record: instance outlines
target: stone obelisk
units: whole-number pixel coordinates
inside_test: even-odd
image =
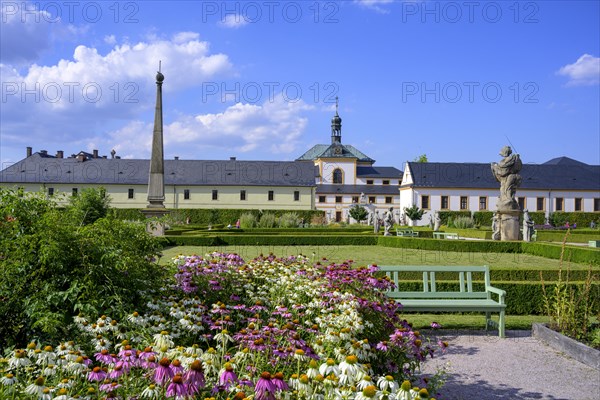
[[[148,206],[141,212],[148,218],[153,218],[153,221],[148,221],[147,230],[155,236],[160,236],[164,235],[164,223],[159,219],[170,212],[165,209],[164,202],[165,198],[164,181],[164,162],[163,139],[162,97],[162,85],[164,80],[164,76],[161,72],[159,63],[159,71],[157,72],[156,79],[157,90],[155,112],[153,136],[149,175],[148,192]]]

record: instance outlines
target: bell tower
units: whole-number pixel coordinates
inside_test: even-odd
[[[339,99],[336,95],[336,111],[335,116],[331,119],[331,144],[341,144],[341,132],[342,120],[338,112],[339,103]]]

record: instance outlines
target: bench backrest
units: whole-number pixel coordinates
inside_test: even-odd
[[[488,266],[404,266],[379,266],[379,269],[384,272],[398,288],[400,280],[399,274],[405,272],[422,272],[422,292],[404,292],[396,288],[387,293],[388,296],[394,298],[439,298],[443,297],[454,298],[490,298],[490,293],[485,290],[481,291],[474,291],[473,286],[473,274],[483,274],[485,287],[490,286],[490,275]],[[456,273],[456,279],[459,284],[459,291],[445,292],[437,291],[436,278],[436,272],[443,273],[446,275]]]

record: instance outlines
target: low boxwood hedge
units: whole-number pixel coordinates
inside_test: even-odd
[[[207,246],[236,245],[266,245],[279,246],[304,245],[377,245],[377,236],[361,236],[355,235],[341,236],[337,235],[319,236],[302,236],[280,235],[208,235],[206,236],[165,236],[166,239],[170,245]]]

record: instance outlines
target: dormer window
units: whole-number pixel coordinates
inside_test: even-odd
[[[340,168],[336,168],[333,172],[333,183],[336,184],[342,184],[343,182],[343,174],[341,169]]]

